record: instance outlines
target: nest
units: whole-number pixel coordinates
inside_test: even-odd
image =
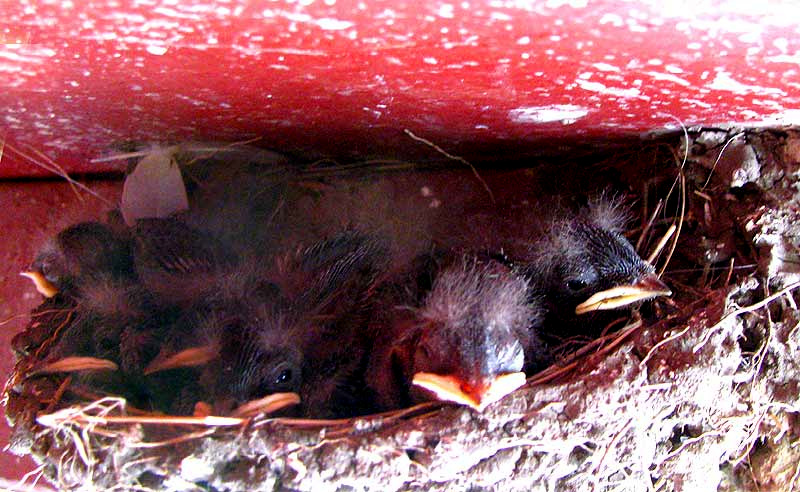
[[[28,328],[14,339],[18,362],[5,390],[6,415],[13,428],[11,451],[31,455],[42,465],[34,471],[64,490],[111,488],[138,490],[409,490],[413,489],[594,490],[800,490],[800,450],[796,446],[800,361],[798,354],[800,315],[797,309],[799,221],[800,136],[788,131],[746,131],[697,129],[678,139],[649,143],[631,153],[621,152],[587,166],[583,160],[574,164],[584,175],[615,176],[630,189],[642,189],[641,228],[632,232],[643,246],[655,244],[671,223],[678,229],[661,254],[672,259],[664,276],[676,295],[618,323],[599,339],[564,344],[558,363],[530,378],[526,385],[481,413],[451,404],[429,403],[388,413],[331,421],[278,418],[204,418],[143,415],[120,397],[94,394],[75,385],[70,374],[35,375],[30,373],[70,321],[70,309],[48,300],[33,312]],[[540,172],[566,172],[563,165],[540,168]]]

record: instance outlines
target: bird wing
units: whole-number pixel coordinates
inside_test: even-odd
[[[143,267],[162,270],[166,273],[179,274],[190,274],[212,270],[215,263],[213,251],[199,232],[191,228],[181,221],[173,218],[165,219],[147,219],[141,220],[137,223],[135,235],[136,240],[134,253],[138,269]]]

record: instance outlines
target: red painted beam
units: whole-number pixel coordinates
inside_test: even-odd
[[[73,173],[120,169],[122,163],[94,165],[88,160],[132,143],[192,140],[240,140],[259,136],[264,146],[306,154],[311,150],[348,160],[377,155],[403,155],[420,146],[402,132],[406,128],[466,157],[539,149],[542,145],[611,138],[676,127],[676,118],[688,125],[779,124],[800,120],[800,66],[799,5],[792,1],[706,1],[702,2],[549,0],[544,2],[518,0],[448,1],[354,1],[350,0],[250,2],[235,0],[226,3],[195,0],[176,2],[67,2],[38,0],[4,5],[0,52],[0,128],[7,144],[0,167],[0,177],[47,174],[12,150],[41,151]]]

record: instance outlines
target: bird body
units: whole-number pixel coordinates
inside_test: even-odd
[[[533,292],[538,293],[545,300],[548,314],[547,330],[566,333],[577,328],[586,332],[587,314],[603,310],[620,308],[657,296],[670,294],[669,288],[655,276],[654,267],[641,258],[630,243],[622,234],[626,219],[625,209],[619,201],[601,195],[577,212],[562,210],[550,217],[544,226],[544,233],[531,243],[527,251],[519,257],[513,259],[520,271],[531,283]]]
[[[213,287],[215,277],[224,273],[224,269],[235,264],[235,260],[222,244],[212,235],[204,233],[186,224],[182,217],[174,217],[143,219],[138,221],[133,229],[133,261],[136,273],[143,287],[153,293],[160,303],[179,306],[186,306],[195,302]]]
[[[28,274],[46,297],[62,294],[76,305],[76,316],[55,353],[62,357],[98,357],[110,363],[91,362],[95,367],[117,367],[120,374],[136,380],[155,409],[190,414],[198,400],[211,402],[216,412],[229,413],[273,393],[296,393],[300,400],[293,413],[305,417],[344,417],[372,410],[387,410],[430,399],[453,401],[481,410],[523,384],[526,377],[552,361],[540,334],[564,334],[591,325],[599,311],[617,308],[670,292],[622,234],[625,211],[614,199],[598,198],[576,212],[559,206],[543,219],[522,207],[507,218],[492,208],[492,228],[475,235],[463,219],[438,211],[441,227],[412,219],[415,213],[395,213],[393,202],[376,211],[357,201],[344,208],[350,216],[330,218],[340,211],[333,197],[328,197],[322,225],[302,220],[318,203],[289,185],[303,174],[281,162],[270,171],[256,170],[245,152],[233,166],[216,159],[181,167],[189,210],[125,220],[79,223],[60,232],[34,261]],[[389,239],[351,230],[328,234],[352,218],[367,230],[389,231]],[[509,252],[510,261],[468,253],[483,248]],[[431,240],[448,246],[448,251],[418,254]],[[511,224],[511,219],[527,220],[524,229]]]
[[[220,270],[213,276],[207,296],[190,309],[177,326],[171,329],[173,335],[162,354],[145,371],[155,376],[168,369],[192,367],[199,372],[197,394],[213,401],[218,409],[227,412],[234,407],[275,392],[293,392],[300,395],[299,415],[329,417],[348,415],[354,398],[352,382],[360,368],[368,342],[358,337],[369,305],[367,299],[388,255],[379,239],[352,232],[345,232],[334,237],[288,255],[278,256],[268,263],[254,259]],[[179,399],[176,403],[184,413],[191,405]]]
[[[148,406],[149,397],[142,372],[143,365],[158,353],[166,327],[170,324],[169,315],[156,309],[147,293],[133,280],[102,278],[82,285],[79,296],[70,299],[66,320],[41,365],[34,368],[34,372],[77,372],[78,376],[73,383],[89,387],[95,392],[125,395],[136,406]]]
[[[366,374],[366,382],[372,387],[379,409],[397,408],[426,399],[440,399],[466,404],[480,410],[525,382],[525,366],[530,369],[547,359],[548,355],[535,330],[542,316],[535,298],[530,297],[527,282],[504,265],[494,260],[463,256],[444,260],[442,264],[428,258],[420,259],[392,285],[387,287],[376,310],[379,316],[373,328],[376,339]]]

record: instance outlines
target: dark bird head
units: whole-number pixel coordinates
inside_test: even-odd
[[[167,315],[154,310],[148,294],[136,282],[125,281],[104,280],[90,283],[83,288],[76,309],[76,326],[85,325],[88,329],[86,336],[93,346],[92,355],[97,357],[108,358],[118,362],[123,372],[140,374],[144,361],[151,359],[158,351],[163,324],[170,321]],[[63,338],[75,341],[80,338],[71,333]]]
[[[225,407],[232,403],[234,407],[278,393],[301,393],[302,373],[304,361],[301,347],[291,321],[283,315],[277,301],[239,306],[242,309],[220,311],[203,321],[203,330],[212,330],[216,332],[212,341],[215,351],[213,363],[207,365],[201,377],[210,388],[210,396],[217,407]]]
[[[281,275],[280,287],[292,301],[292,310],[296,333],[295,338],[301,341],[304,358],[302,400],[302,413],[307,416],[331,418],[353,415],[361,409],[360,396],[365,392],[362,376],[372,338],[364,330],[372,311],[374,290],[383,278],[391,258],[390,249],[382,238],[354,231],[346,231],[299,251],[288,263]]]
[[[590,202],[588,206],[576,214],[565,214],[551,222],[545,236],[534,244],[529,255],[530,260],[523,269],[535,285],[535,289],[543,293],[559,318],[565,319],[594,311],[620,308],[640,301],[671,293],[668,287],[657,278],[653,266],[641,259],[622,232],[627,217],[617,200],[601,197]]]
[[[160,400],[168,402],[164,405],[177,413],[187,413],[197,401],[211,401],[217,412],[228,414],[248,403],[278,393],[299,393],[303,366],[303,354],[291,311],[276,285],[258,277],[261,270],[253,264],[248,263],[225,272],[218,272],[206,292],[169,328],[167,338],[161,351],[142,372],[153,380],[154,388],[169,384],[191,388],[183,395],[159,395]]]
[[[532,328],[538,324],[542,314],[537,303],[530,300],[527,282],[504,265],[491,260],[481,261],[474,258],[462,258],[439,272],[420,307],[414,310],[413,318],[402,321],[407,327],[400,327],[401,335],[394,341],[393,366],[407,366],[400,371],[410,380],[411,392],[420,391],[412,387],[424,389],[438,399],[468,405],[480,411],[525,383],[526,358],[541,359],[543,348]]]
[[[59,293],[73,293],[79,290],[83,284],[89,283],[98,278],[120,278],[131,274],[132,270],[129,241],[116,235],[108,226],[98,222],[84,222],[66,228],[45,246],[23,275],[31,279],[40,293],[46,297],[52,297]]]

